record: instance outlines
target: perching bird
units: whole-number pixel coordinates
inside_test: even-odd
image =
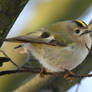
[[[90,32],[92,32],[91,30],[89,30],[86,24],[80,20],[71,20],[67,21],[63,21],[52,24],[35,32],[31,32],[27,34],[20,36],[5,39],[5,41],[16,42],[26,43],[24,45],[25,49],[26,48],[37,58],[44,68],[51,71],[52,72],[57,72],[64,71],[66,69],[71,70],[78,66],[80,64],[81,64],[88,54],[89,52],[87,48],[87,46],[90,50],[91,46],[91,41]]]

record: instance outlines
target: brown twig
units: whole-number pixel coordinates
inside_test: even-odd
[[[41,69],[42,68],[36,67],[25,67],[18,69],[14,70],[10,70],[2,71],[0,72],[0,76],[9,74],[20,73],[28,72],[33,73],[40,73]],[[92,74],[79,75],[75,74],[72,74],[68,77],[81,78],[88,77],[92,77]],[[51,72],[45,72],[44,75],[55,75]],[[62,72],[61,72],[56,73],[60,75],[58,76],[62,76]]]
[[[34,68],[29,68],[31,69],[27,68],[24,68],[26,69],[20,69],[10,70],[2,71],[0,72],[0,76],[6,75],[9,74],[7,75],[11,74],[18,73],[30,72],[35,73],[39,73],[40,72],[40,68],[38,69],[37,67],[34,71]]]
[[[92,52],[89,48],[85,42],[85,45],[90,54],[92,55]]]
[[[8,57],[8,56],[4,51],[0,49],[0,52],[6,57],[10,59],[10,61],[14,66],[18,67],[19,66],[15,63],[14,62],[11,58]]]

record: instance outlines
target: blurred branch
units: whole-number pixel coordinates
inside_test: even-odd
[[[12,0],[14,1],[8,0],[0,0],[0,38],[5,38],[10,29],[18,16],[21,11],[26,3],[27,3],[28,0]],[[0,41],[0,47],[1,45],[1,44],[4,42]]]

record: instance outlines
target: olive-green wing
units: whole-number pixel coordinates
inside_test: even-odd
[[[39,31],[37,32],[31,32],[27,34],[24,35],[11,38],[4,39],[6,40],[4,41],[15,42],[28,43],[36,43],[45,44],[54,45],[65,46],[67,45],[63,42],[58,42],[52,34],[46,31]]]

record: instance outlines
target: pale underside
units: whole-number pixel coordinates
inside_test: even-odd
[[[88,51],[86,47],[84,48],[83,48],[80,46],[71,46],[73,47],[69,46],[65,47],[53,46],[47,46],[44,44],[39,44],[41,45],[35,44],[26,44],[25,47],[29,49],[32,53],[39,61],[42,65],[42,66],[51,71],[54,72],[64,71],[64,69],[72,70],[73,69],[81,63],[82,63],[82,62],[86,57],[88,55]]]

